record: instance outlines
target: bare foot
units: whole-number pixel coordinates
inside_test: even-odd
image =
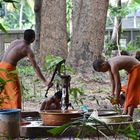
[[[127,115],[128,111],[129,110],[123,110],[122,115]]]

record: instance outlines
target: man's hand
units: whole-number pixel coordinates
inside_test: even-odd
[[[122,106],[122,104],[120,100],[120,97],[115,97],[115,95],[113,93],[111,97],[110,95],[107,99],[109,99],[112,105],[116,105],[117,104]]]
[[[118,96],[114,99],[116,100],[116,105],[117,103],[119,107],[120,105],[122,108],[123,104],[121,101],[120,96]]]

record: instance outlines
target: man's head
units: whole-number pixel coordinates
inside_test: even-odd
[[[58,91],[54,94],[55,100],[56,102],[60,102],[62,97],[62,91]]]
[[[32,43],[35,39],[35,34],[34,30],[30,29],[26,29],[28,30],[25,30],[24,35],[24,39],[28,44]]]
[[[107,72],[109,70],[110,66],[108,62],[103,60],[104,59],[98,59],[93,62],[93,67],[95,71],[102,72]]]

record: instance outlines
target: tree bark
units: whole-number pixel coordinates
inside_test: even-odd
[[[40,42],[40,46],[41,50],[40,51],[42,59],[42,63],[43,62],[45,57],[48,55],[60,56],[66,59],[67,55],[67,40],[66,23],[66,0],[43,0],[42,4],[41,19],[41,31]]]
[[[40,45],[40,36],[41,22],[41,14],[42,0],[35,0],[34,10],[35,14],[35,24],[36,22],[35,27],[36,36],[34,48],[35,54],[38,54],[39,53]]]
[[[101,56],[103,48],[104,40],[105,28],[106,18],[108,6],[108,0],[73,0],[73,5],[72,24],[72,42],[69,55],[68,57],[68,61],[67,62],[75,68],[77,72],[84,74],[84,73],[88,73],[88,74],[93,72],[92,64],[94,60]]]

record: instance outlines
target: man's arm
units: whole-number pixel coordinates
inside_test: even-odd
[[[112,86],[112,96],[116,95],[114,94],[115,90],[115,83],[113,75],[111,71],[109,71],[109,74]]]
[[[53,95],[52,97],[51,97],[48,99],[44,100],[42,104],[40,109],[41,111],[44,110],[49,110],[54,109],[53,104],[55,104],[55,108],[56,110],[58,106],[57,105],[54,101]],[[60,109],[59,107],[58,109]]]
[[[41,71],[39,67],[36,62],[35,57],[31,49],[29,49],[28,52],[27,56],[29,59],[36,73],[41,80],[45,83],[46,83],[46,80]]]
[[[113,73],[115,84],[115,88],[114,93],[117,100],[118,103],[119,101],[119,97],[121,89],[121,84],[119,71],[118,70],[114,70]]]
[[[47,110],[51,109],[51,105],[53,101],[51,97],[50,99],[48,99],[44,100],[42,104],[41,105],[40,111],[41,109],[41,111],[46,110]]]

